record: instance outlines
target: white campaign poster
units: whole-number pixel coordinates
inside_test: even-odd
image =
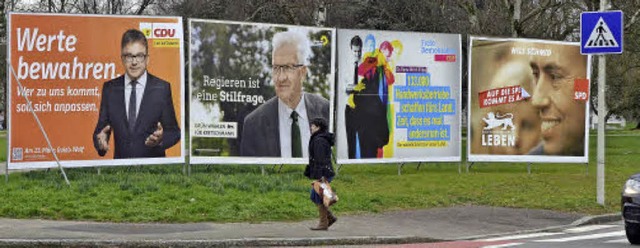
[[[460,161],[461,157],[461,113],[461,58],[460,52],[461,46],[460,35],[361,30],[345,30],[339,29],[338,36],[339,75],[338,76],[336,116],[337,128],[337,155],[339,163],[370,163],[424,161]]]
[[[309,120],[318,117],[331,121],[334,75],[335,29],[294,26],[190,19],[189,23],[190,35],[190,145],[190,163],[216,164],[220,163],[249,164],[308,164],[308,146],[310,135]],[[293,135],[294,125],[299,131],[299,136]],[[299,150],[292,150],[297,139]],[[291,116],[294,110],[297,114],[296,119]]]

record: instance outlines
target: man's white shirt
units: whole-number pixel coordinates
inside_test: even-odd
[[[136,88],[136,118],[138,114],[139,113],[143,95],[147,80],[147,73],[146,71],[135,81],[137,81]],[[129,109],[129,100],[131,95],[132,89],[132,85],[129,83],[132,81],[130,77],[126,74],[125,75],[124,80],[125,92],[124,90],[125,97],[124,97],[126,109],[125,108],[125,113],[127,113],[128,113]],[[127,114],[127,118],[128,118],[128,114]]]
[[[293,122],[291,115],[294,109],[292,109],[284,102],[278,98],[278,111],[279,129],[280,145],[281,157],[286,158],[292,158],[291,149],[291,126]],[[311,134],[309,120],[307,114],[305,102],[303,93],[299,102],[295,109],[298,114],[298,125],[300,129],[302,149],[302,157],[308,158],[308,147]]]

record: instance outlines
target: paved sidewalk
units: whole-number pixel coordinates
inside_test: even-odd
[[[328,231],[310,231],[308,228],[317,224],[315,220],[296,222],[235,223],[153,224],[136,224],[35,220],[0,219],[0,246],[49,247],[192,247],[238,246],[288,246],[370,244],[384,244],[418,242],[429,242],[465,239],[473,237],[541,229],[572,225],[587,224],[594,221],[620,220],[619,214],[609,215],[596,218],[582,218],[586,216],[542,210],[473,206],[455,207],[349,216],[342,216],[338,212],[339,221]]]

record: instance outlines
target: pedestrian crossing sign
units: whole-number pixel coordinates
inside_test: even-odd
[[[604,12],[583,12],[581,15],[581,54],[620,54],[623,50],[623,24],[622,11],[606,11]]]

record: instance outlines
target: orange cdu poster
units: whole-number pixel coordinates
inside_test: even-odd
[[[175,17],[108,16],[11,13],[8,17],[8,40],[7,53],[9,64],[7,69],[9,169],[56,167],[55,154],[63,166],[71,167],[173,163],[184,163],[184,103],[183,39],[182,18]]]

